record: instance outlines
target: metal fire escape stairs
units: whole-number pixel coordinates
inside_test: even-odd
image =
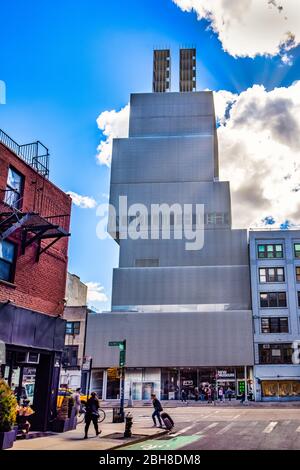
[[[0,201],[0,241],[7,239],[17,231],[21,233],[21,255],[25,254],[27,248],[34,243],[37,243],[36,261],[38,262],[42,254],[44,253],[59,240],[64,237],[70,236],[70,234],[64,227],[61,221],[67,217],[66,215],[59,215],[43,217],[38,212],[24,212],[14,207],[10,206],[3,201]],[[42,245],[41,241],[49,240],[49,243]]]
[[[25,254],[26,249],[34,243],[37,243],[36,261],[39,261],[40,256],[44,253],[59,240],[64,237],[70,236],[69,227],[70,215],[66,214],[60,215],[60,207],[56,206],[50,198],[44,195],[44,190],[45,182],[49,176],[49,150],[39,141],[28,144],[20,145],[8,136],[5,132],[0,129],[0,143],[2,144],[35,170],[36,176],[35,181],[31,181],[35,186],[34,200],[31,208],[24,209],[21,197],[17,201],[13,190],[9,189],[0,190],[0,241],[4,240],[13,235],[21,238],[21,254]],[[44,242],[48,239],[49,243]]]

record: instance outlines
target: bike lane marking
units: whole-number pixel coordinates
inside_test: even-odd
[[[121,448],[119,450],[142,450],[146,451],[155,450],[175,450],[183,447],[193,443],[201,439],[201,436],[192,435],[190,436],[178,436],[173,438],[169,440],[152,440],[146,441]]]

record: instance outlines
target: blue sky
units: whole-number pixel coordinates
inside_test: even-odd
[[[177,87],[176,67],[179,47],[183,45],[197,45],[198,89],[227,90],[237,95],[255,84],[263,84],[268,92],[275,87],[290,87],[294,81],[299,79],[300,55],[299,47],[292,50],[293,65],[284,64],[279,55],[250,58],[236,58],[224,51],[216,34],[207,28],[209,24],[207,20],[198,21],[195,13],[185,13],[170,0],[120,0],[107,2],[100,0],[67,0],[61,1],[11,0],[1,4],[0,55],[0,79],[5,81],[7,89],[6,105],[0,105],[0,127],[19,143],[25,143],[40,139],[50,150],[51,156],[50,179],[62,189],[93,197],[98,203],[106,202],[105,195],[109,190],[109,167],[96,163],[96,149],[102,137],[95,120],[102,111],[114,109],[118,110],[128,103],[130,92],[151,92],[152,66],[152,51],[154,46],[169,46],[172,50],[172,62],[174,70],[173,89]],[[72,236],[70,241],[69,270],[79,275],[83,281],[99,283],[110,297],[112,269],[118,262],[118,251],[115,242],[110,239],[103,241],[97,239],[95,230],[97,219],[95,209],[83,209],[73,205],[72,222]],[[100,305],[94,302],[99,308],[109,309],[109,301]]]

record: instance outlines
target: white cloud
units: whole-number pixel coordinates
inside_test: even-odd
[[[263,86],[255,85],[238,95],[233,95],[224,90],[214,93],[218,120],[221,124],[218,129],[220,168],[220,180],[230,180],[232,198],[233,222],[235,226],[243,227],[259,225],[264,217],[273,217],[278,225],[288,220],[295,224],[300,224],[300,84],[300,80],[289,87],[276,88],[268,93]]]
[[[76,193],[72,191],[68,191],[67,194],[72,198],[72,202],[77,206],[84,209],[90,209],[96,207],[97,203],[92,197],[87,196],[83,196]]]
[[[96,282],[86,282],[87,288],[88,286],[87,297],[88,303],[94,302],[98,302],[103,303],[107,302],[109,299],[105,292],[104,293],[104,288],[100,283]]]
[[[113,111],[105,111],[101,113],[97,119],[97,123],[98,127],[103,133],[105,139],[101,141],[97,149],[98,153],[97,155],[97,159],[100,164],[105,165],[109,167],[111,163],[113,138],[119,138],[128,136],[129,121],[129,108],[130,110],[129,104],[123,108],[119,111],[111,110]]]
[[[258,55],[274,55],[282,54],[284,64],[287,58],[286,52],[300,44],[300,15],[299,0],[173,0],[182,10],[188,12],[195,11],[199,19],[205,19],[209,21],[212,29],[218,36],[225,51],[235,57],[254,57]]]

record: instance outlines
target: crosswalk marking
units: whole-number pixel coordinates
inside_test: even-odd
[[[240,417],[240,414],[235,415],[232,419],[233,420],[238,419],[236,418]]]
[[[186,432],[193,428],[196,424],[194,424],[192,425],[187,427],[175,433],[171,433],[170,436],[175,437],[185,433]]]
[[[223,434],[232,427],[235,423],[232,423],[232,422],[226,426],[216,433],[216,435],[221,435]]]
[[[270,422],[263,431],[263,433],[271,433],[278,423],[279,422]]]
[[[239,432],[239,435],[245,435],[249,433],[251,433],[253,427],[257,425],[258,421],[254,421],[250,423],[249,422],[248,426],[246,426],[243,430]]]
[[[299,432],[300,434],[300,425],[296,430],[296,432]]]
[[[204,428],[200,431],[195,434],[197,435],[201,434],[207,430],[211,429],[215,427],[220,423],[217,422],[213,422],[215,423],[212,423]]]

